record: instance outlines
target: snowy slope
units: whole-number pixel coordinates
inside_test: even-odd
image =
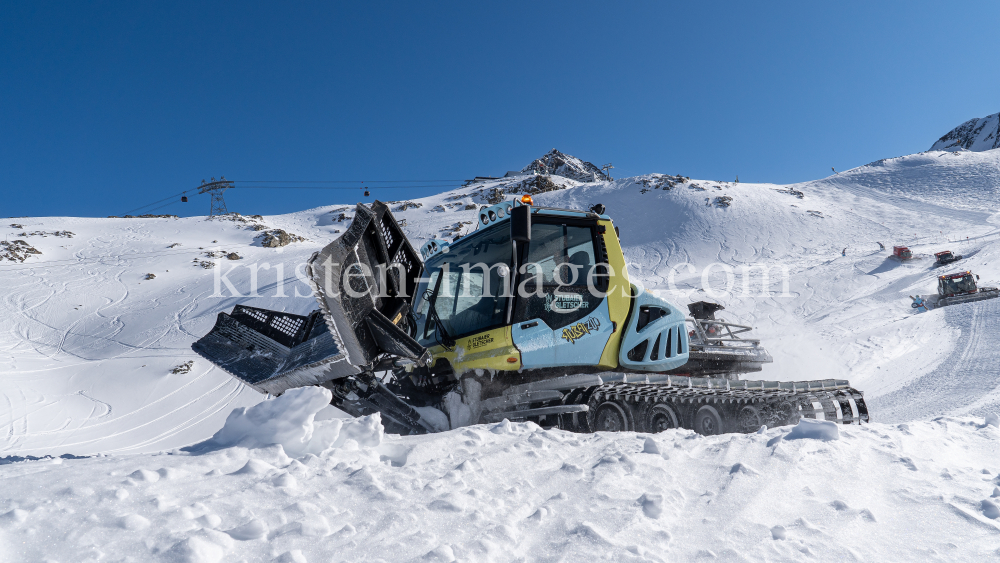
[[[932,150],[922,153],[900,157],[884,159],[819,180],[796,185],[796,189],[822,189],[832,187],[852,193],[862,198],[876,198],[919,213],[962,219],[984,220],[986,215],[1000,210],[1000,149],[980,152],[961,151],[949,152]]]
[[[0,426],[3,430],[0,454],[78,453],[163,450],[200,440],[236,406],[254,404],[262,398],[199,359],[189,345],[212,327],[216,314],[242,302],[306,313],[315,307],[310,299],[214,297],[214,273],[257,260],[274,266],[259,273],[261,295],[273,295],[277,264],[284,264],[288,294],[295,290],[294,268],[334,235],[337,228],[294,217],[268,219],[266,223],[310,238],[280,249],[263,248],[249,224],[230,221],[207,221],[203,217],[180,219],[84,219],[74,218],[16,219],[18,228],[2,225],[0,236],[26,240],[42,253],[22,263],[0,263],[0,284],[5,290],[0,301]],[[220,269],[205,269],[198,264],[215,261],[205,254],[212,251],[239,252],[241,261],[220,260]],[[249,269],[242,265],[227,277],[248,293]],[[58,231],[74,232],[73,238],[39,235],[20,237],[22,233]],[[195,361],[190,373],[174,374],[170,371],[187,361]],[[149,272],[157,278],[144,280]],[[299,291],[309,291],[299,282]]]
[[[982,151],[1000,148],[1000,112],[981,118],[974,118],[957,127],[942,137],[929,150],[948,150],[952,151],[962,149],[973,151]]]
[[[997,420],[950,418],[904,424],[838,428],[831,422],[815,422],[753,434],[703,437],[683,429],[650,436],[631,433],[576,434],[505,422],[416,437],[384,436],[377,416],[353,420],[321,419],[330,392],[313,388],[286,393],[269,411],[233,417],[215,442],[171,455],[118,456],[75,460],[51,460],[0,466],[0,479],[17,484],[0,494],[0,561],[161,561],[195,563],[226,561],[671,561],[988,561],[997,559],[1000,436]],[[277,445],[247,448],[232,444],[270,441]]]
[[[514,195],[503,190],[536,190],[539,205],[580,208],[603,202],[619,226],[632,277],[678,305],[707,298],[725,303],[727,318],[752,325],[776,361],[754,377],[783,380],[845,378],[867,393],[876,421],[904,421],[946,414],[982,416],[996,408],[999,382],[984,365],[996,365],[1000,336],[989,316],[993,303],[977,303],[915,315],[907,295],[933,293],[937,273],[927,256],[946,247],[967,257],[952,269],[973,268],[987,283],[1000,281],[996,197],[1000,150],[977,153],[927,153],[876,163],[813,182],[790,186],[714,182],[654,174],[608,182],[582,182],[552,175],[550,185],[517,178],[477,185],[434,196],[390,205],[415,243],[467,233],[474,228],[478,206]],[[0,231],[7,240],[24,239],[42,252],[22,263],[0,263],[0,284],[7,289],[0,303],[0,368],[5,384],[0,390],[0,456],[160,451],[189,444],[212,434],[233,407],[255,404],[263,399],[195,356],[189,344],[210,329],[218,313],[241,303],[302,314],[316,308],[304,284],[296,280],[295,267],[341,232],[353,216],[353,207],[338,205],[257,220],[24,218]],[[255,224],[284,229],[308,239],[279,249],[261,248]],[[907,244],[922,258],[900,265],[877,247]],[[220,260],[220,269],[203,269],[209,251],[239,252],[242,261]],[[270,265],[258,273],[258,297],[248,296],[252,263]],[[215,298],[216,272],[224,272],[242,296],[234,296],[225,284]],[[76,233],[72,238],[21,233],[66,231]],[[194,362],[189,373],[170,373],[188,360]],[[726,294],[726,268],[733,268],[733,286]],[[285,296],[277,298],[279,263]],[[979,345],[966,353],[973,332]],[[762,269],[769,270],[765,292]],[[727,207],[716,199],[732,198]]]

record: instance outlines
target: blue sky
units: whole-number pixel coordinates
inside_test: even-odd
[[[194,187],[211,176],[240,180],[365,180],[379,199],[394,200],[436,193],[455,180],[521,168],[553,147],[597,164],[614,162],[616,177],[659,172],[711,179],[788,183],[813,179],[882,158],[922,151],[960,122],[1000,111],[1000,59],[993,54],[1000,3],[990,2],[414,2],[1,2],[0,21],[0,216],[115,216]],[[326,204],[365,201],[359,190],[236,190],[225,195],[230,210],[273,215]],[[156,213],[207,214],[208,197],[198,195],[185,205],[174,199]],[[386,181],[421,182],[416,189],[388,189]]]

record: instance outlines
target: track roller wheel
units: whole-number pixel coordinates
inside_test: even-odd
[[[666,430],[679,428],[680,426],[677,414],[673,407],[665,403],[655,403],[645,410],[642,417],[642,431],[652,433],[658,433]]]
[[[603,398],[599,400],[592,398],[589,404],[590,409],[586,414],[588,428],[589,432],[611,432],[636,431],[635,414],[632,405],[623,400]]]
[[[699,434],[706,436],[717,435],[723,433],[722,424],[722,419],[717,409],[713,406],[705,405],[698,409],[694,418],[694,430]]]
[[[764,419],[760,411],[756,406],[750,405],[745,405],[738,412],[737,418],[738,432],[751,433],[757,431],[760,427],[764,425]]]
[[[768,425],[769,428],[780,426],[797,424],[801,416],[798,411],[798,407],[791,400],[782,400],[779,402],[770,404],[765,407],[761,412],[763,423]]]

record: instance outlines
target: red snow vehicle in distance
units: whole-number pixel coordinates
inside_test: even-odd
[[[955,273],[938,276],[938,295],[937,306],[941,307],[955,304],[988,299],[1000,297],[1000,289],[993,287],[977,287],[978,276],[969,271]]]
[[[946,250],[941,252],[935,253],[936,263],[935,261],[935,266],[940,266],[945,265],[949,263],[957,261],[962,259],[964,257],[961,255],[954,255],[950,250]]]
[[[900,260],[908,260],[912,258],[912,254],[911,250],[907,247],[903,246],[893,246],[893,256]]]

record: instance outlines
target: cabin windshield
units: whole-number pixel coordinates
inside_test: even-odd
[[[418,286],[414,308],[417,324],[417,339],[424,346],[432,345],[446,337],[454,338],[482,331],[505,323],[511,255],[511,239],[508,225],[504,224],[495,228],[475,233],[463,239],[427,263],[425,268],[426,276]]]
[[[950,279],[943,279],[942,284],[944,292],[947,295],[972,292],[976,291],[976,284],[973,275],[969,274],[960,278]]]

